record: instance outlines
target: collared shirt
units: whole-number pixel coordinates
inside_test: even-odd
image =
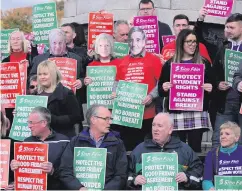
[[[104,136],[100,137],[98,141],[95,140],[95,139],[92,135],[90,131],[89,132],[90,134],[90,138],[95,142],[96,148],[99,148],[101,146],[102,142],[103,142]]]

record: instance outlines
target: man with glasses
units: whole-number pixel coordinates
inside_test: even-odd
[[[66,189],[71,190],[87,190],[79,181],[75,176],[73,172],[73,167],[74,147],[79,147],[106,148],[107,152],[105,184],[104,190],[119,190],[124,189],[127,178],[127,174],[126,176],[128,161],[127,163],[126,151],[122,140],[118,138],[119,134],[116,132],[110,130],[110,125],[112,121],[111,113],[106,106],[98,105],[93,104],[87,111],[86,114],[87,123],[89,126],[89,128],[83,130],[80,134],[73,138],[63,154],[59,171],[59,177]]]
[[[45,143],[49,145],[48,156],[48,162],[45,162],[41,163],[41,166],[42,170],[48,174],[47,183],[47,189],[50,190],[57,190],[62,189],[60,181],[57,178],[56,174],[60,163],[60,159],[68,143],[70,142],[68,137],[64,135],[57,133],[51,129],[50,125],[51,121],[51,114],[48,109],[47,109],[43,107],[35,107],[31,112],[28,118],[28,124],[29,128],[31,131],[31,136],[25,139],[24,142],[34,142]],[[10,166],[12,171],[15,171],[20,165],[18,161],[16,160],[12,160]]]
[[[32,95],[36,94],[37,88],[37,75],[34,75],[30,77],[30,82],[28,90],[28,94],[31,95]]]
[[[130,29],[127,21],[123,20],[119,20],[115,22],[114,27],[114,36],[115,42],[118,42],[127,43],[128,38],[128,34]]]
[[[141,16],[154,16],[156,15],[155,10],[154,4],[152,0],[141,0],[139,4],[139,8],[138,15]],[[159,33],[160,49],[164,48],[163,47],[162,36],[167,35],[172,35],[172,32],[168,24],[158,21]]]

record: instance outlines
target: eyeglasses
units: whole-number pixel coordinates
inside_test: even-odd
[[[37,86],[31,85],[30,84],[29,89],[33,89],[37,88]]]
[[[107,122],[112,121],[114,119],[111,117],[106,117],[94,116],[94,117],[105,120]]]
[[[195,46],[197,43],[197,41],[195,40],[189,40],[187,41],[183,41],[186,43],[190,46],[194,44]]]
[[[143,11],[150,11],[154,9],[155,8],[141,8],[138,10]]]
[[[31,121],[27,121],[28,124],[31,125],[35,125],[42,122],[43,121],[45,120],[41,120],[36,122]]]

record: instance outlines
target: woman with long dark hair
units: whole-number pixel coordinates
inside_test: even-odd
[[[160,78],[158,86],[159,90],[159,95],[166,98],[165,107],[164,109],[169,112],[174,119],[174,130],[178,131],[178,134],[183,142],[187,142],[186,141],[188,137],[188,143],[195,152],[201,152],[201,145],[202,137],[204,130],[210,128],[211,126],[210,120],[208,112],[210,96],[212,91],[214,81],[212,71],[211,64],[204,58],[199,54],[199,49],[197,37],[194,31],[189,29],[185,29],[179,33],[176,42],[176,48],[174,57],[169,60],[164,64]],[[171,84],[170,79],[170,75],[171,63],[197,63],[204,64],[205,68],[204,75],[204,82],[203,86],[204,92],[203,111],[185,111],[169,110],[169,91],[173,84]]]

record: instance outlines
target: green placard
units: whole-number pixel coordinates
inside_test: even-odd
[[[0,30],[1,36],[1,60],[2,60],[8,56],[9,56],[8,47],[8,43],[9,37],[12,32],[20,30],[17,28],[15,29],[4,29]]]
[[[144,111],[144,106],[142,103],[147,94],[148,86],[149,85],[145,84],[130,82],[120,80],[118,84],[117,90],[116,92],[117,98],[115,98],[113,106],[113,112],[112,110],[113,119],[112,123],[129,127],[137,128],[141,128],[142,126],[143,117]]]
[[[105,148],[99,148],[79,147],[75,147],[74,150],[74,162],[73,160],[74,173],[76,177],[81,183],[83,185],[87,188],[93,190],[100,190],[104,189],[105,181],[106,165],[107,149]]]
[[[234,73],[239,69],[239,65],[242,61],[242,52],[226,49],[225,54],[225,81],[229,83],[230,86],[232,86]]]
[[[31,132],[29,128],[28,127],[28,122],[27,124],[28,117],[33,108],[40,106],[47,107],[48,97],[46,96],[25,95],[24,95],[20,95],[16,97],[16,104],[15,111],[16,113],[14,117],[13,122],[10,133],[9,137],[15,140],[22,141],[26,138],[30,136],[31,136]]]
[[[218,191],[227,191],[231,190],[238,191],[242,191],[242,176],[217,176],[216,174],[215,179],[215,190]]]
[[[115,42],[114,43],[114,56],[118,58],[121,58],[129,54],[129,45],[127,43]]]
[[[87,69],[87,76],[91,78],[92,79],[92,83],[88,85],[87,90],[87,106],[89,109],[90,105],[96,104],[100,104],[105,105],[109,108],[112,109],[113,103],[113,101],[111,97],[113,85],[116,75],[116,67],[114,66],[104,66],[106,67],[98,66],[88,66]]]
[[[50,30],[51,30],[58,27],[57,17],[56,10],[56,5],[55,1],[50,3],[38,4],[33,6],[32,21],[32,30],[35,36],[35,43],[38,44],[44,44],[48,45],[49,43],[48,37]]]
[[[146,179],[146,184],[142,185],[142,190],[178,190],[178,184],[175,179],[176,176],[178,172],[178,158],[177,153],[166,153],[161,152],[157,153],[146,153],[142,154],[142,174]]]

